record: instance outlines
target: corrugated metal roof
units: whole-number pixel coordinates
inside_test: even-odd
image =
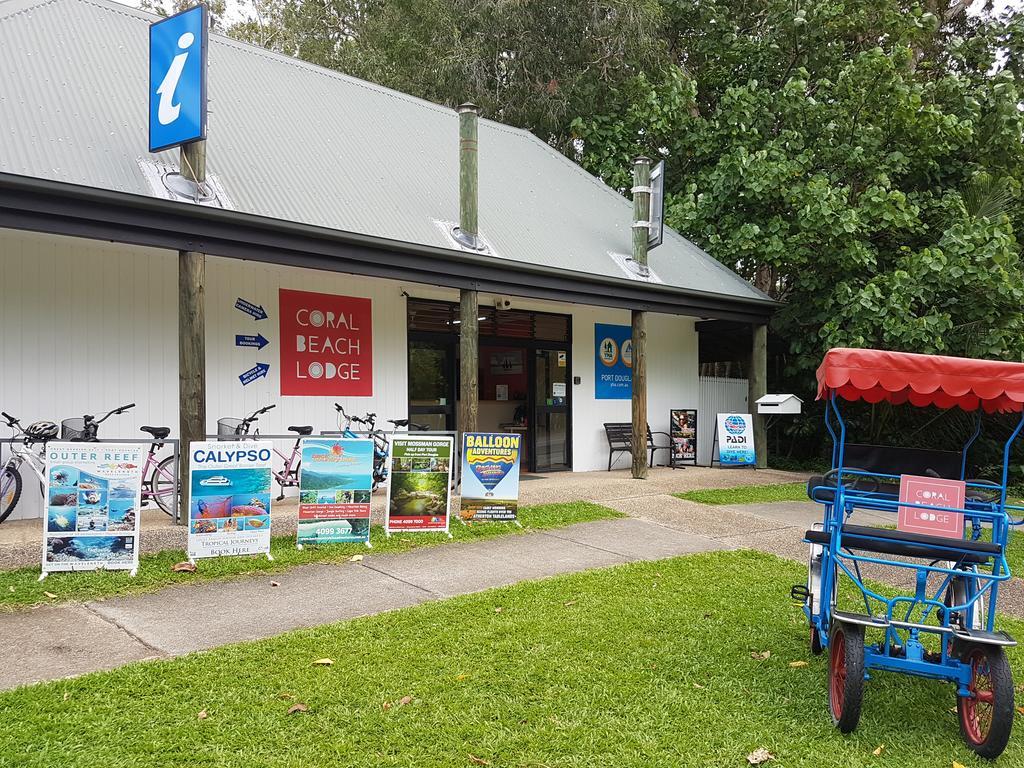
[[[454,248],[437,222],[458,220],[458,118],[454,110],[215,34],[209,49],[208,164],[238,211],[411,243]],[[0,129],[0,171],[148,196],[153,194],[139,159],[177,163],[176,153],[147,153],[148,26],[156,17],[106,0],[0,0]],[[530,133],[482,119],[479,132],[480,230],[498,258],[629,280],[611,253],[630,253],[632,204]],[[768,298],[681,236],[667,228],[664,244],[650,253],[651,269],[665,285],[754,301]]]

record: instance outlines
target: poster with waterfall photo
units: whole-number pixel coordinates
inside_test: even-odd
[[[391,463],[387,486],[386,529],[388,533],[403,531],[448,531],[454,438],[449,436],[435,436],[395,435],[392,440],[390,459]]]
[[[301,457],[297,535],[297,545],[362,542],[368,544],[370,537],[371,497],[373,482],[374,441],[368,438],[304,438],[301,443]]]
[[[142,465],[145,457],[145,446],[137,444],[51,442],[46,446],[46,510],[44,517],[43,572],[112,569],[136,570],[138,566],[139,509],[141,502]]]

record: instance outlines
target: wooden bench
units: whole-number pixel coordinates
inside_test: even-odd
[[[609,454],[608,469],[610,472],[615,454],[627,453],[632,455],[632,423],[604,423],[604,427],[609,446]],[[669,449],[671,445],[657,446],[654,442],[653,434],[665,435],[668,439],[668,434],[664,432],[652,432],[648,423],[647,428],[647,448],[650,452],[649,466],[654,467],[654,455],[657,450]]]

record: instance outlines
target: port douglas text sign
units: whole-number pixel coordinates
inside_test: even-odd
[[[297,530],[298,545],[333,543],[370,542],[370,501],[373,483],[374,442],[368,438],[340,438],[303,438],[301,445],[301,462],[299,484],[299,504]]]
[[[521,435],[501,433],[465,433],[463,438],[461,515],[462,519],[493,520],[515,520],[517,516],[519,481]]]
[[[454,438],[449,436],[397,435],[392,437],[388,483],[386,527],[387,532],[422,530],[429,531],[448,531]]]
[[[46,511],[44,518],[43,572],[104,569],[138,569],[139,510],[141,499],[142,464],[145,458],[145,447],[141,444],[51,442],[46,445]]]
[[[206,441],[190,443],[190,488],[188,554],[190,559],[230,555],[270,554],[272,445],[271,441]]]

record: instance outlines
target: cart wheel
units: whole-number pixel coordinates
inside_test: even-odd
[[[852,732],[859,722],[862,702],[864,677],[864,626],[836,622],[833,627],[829,641],[830,655],[829,678],[829,693],[830,709],[833,721],[840,731],[845,734]]]
[[[820,632],[813,624],[810,628],[810,648],[813,655],[820,655],[823,651],[823,647],[821,643]]]
[[[971,665],[971,679],[969,684],[970,696],[957,698],[957,708],[962,736],[969,747],[981,757],[993,759],[999,756],[1007,745],[1012,726],[1014,711],[1014,691],[1011,671],[1003,647],[978,644],[965,645],[961,656],[963,663]]]

